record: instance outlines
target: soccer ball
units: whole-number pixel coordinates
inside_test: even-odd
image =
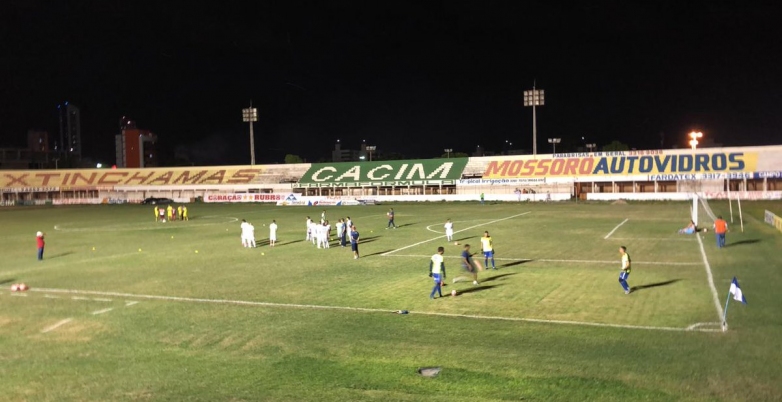
[[[11,286],[11,290],[12,292],[16,292],[19,291],[19,285],[17,284],[12,284]]]
[[[18,290],[21,291],[27,291],[29,288],[26,284],[22,283],[18,285]]]
[[[454,245],[459,245],[459,243],[458,242],[454,242]]]
[[[457,292],[454,288],[454,290],[452,290],[451,295],[453,297],[457,296]]]
[[[162,219],[162,222],[164,223],[167,221],[164,219]]]

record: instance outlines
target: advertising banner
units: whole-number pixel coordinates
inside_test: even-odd
[[[134,169],[83,169],[49,170],[7,171],[0,172],[0,188],[6,191],[12,191],[20,189],[46,189],[45,191],[92,188],[104,188],[109,189],[115,186],[152,186],[193,185],[250,184],[263,172],[263,168],[242,166],[227,166],[223,167],[154,168]]]
[[[350,162],[313,164],[299,182],[302,187],[330,187],[334,186],[345,187],[399,186],[414,185],[424,185],[457,184],[467,163],[468,158],[451,158],[447,159],[411,160],[364,162]]]
[[[776,215],[770,211],[766,210],[764,216],[764,218],[765,222],[771,225],[777,229],[778,231],[782,232],[782,218]]]
[[[203,197],[203,201],[207,203],[276,203],[291,198],[295,198],[296,194],[284,194],[266,193],[262,194],[246,193],[238,193],[236,194],[208,194]]]
[[[526,156],[493,159],[489,161],[483,174],[483,179],[508,179],[555,178],[576,177],[580,180],[599,180],[603,178],[615,176],[633,176],[650,181],[701,180],[735,178],[773,177],[782,168],[782,147],[769,147],[699,149],[694,152],[690,150],[663,150],[604,152],[549,155],[537,158]]]

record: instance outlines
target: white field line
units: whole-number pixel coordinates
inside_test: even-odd
[[[607,239],[617,230],[624,224],[629,220],[629,219],[630,218],[626,219],[620,223],[603,238],[606,239]]]
[[[102,302],[111,302],[112,300],[113,299],[99,298],[94,298],[91,300]]]
[[[219,299],[212,299],[155,295],[133,294],[115,292],[63,289],[37,289],[37,291],[44,292],[74,294],[81,294],[143,299],[182,302],[233,305],[287,308],[346,311],[376,313],[392,313],[397,310],[353,307],[281,303]],[[601,327],[666,331],[678,331],[713,332],[697,329],[690,329],[678,327],[670,327],[627,325],[603,323],[560,320],[551,320],[516,317],[486,316],[476,315],[410,311],[410,314],[444,317],[523,322]]]
[[[723,317],[723,309],[720,303],[717,291],[714,282],[714,280],[710,265],[708,261],[702,241],[700,236],[696,236],[698,241],[700,250],[707,276],[708,281],[712,295],[713,301],[717,312],[718,320],[721,321]]]
[[[75,296],[74,296],[70,299],[75,300],[89,301],[91,299],[87,297]]]
[[[46,298],[57,299],[61,298],[59,296],[55,296],[46,294],[46,295],[43,296]]]
[[[126,301],[125,306],[127,307],[132,306],[139,303],[138,301]]]
[[[27,294],[23,293],[12,293],[9,295],[13,296],[20,297],[27,297]]]
[[[646,237],[630,238],[626,237],[622,238],[617,237],[613,237],[605,240],[624,241],[695,241],[695,239],[689,238],[656,238]]]
[[[105,308],[107,309],[103,309],[95,311],[90,314],[94,315],[97,315],[105,313],[110,311],[114,309],[112,308]]]
[[[701,323],[696,323],[689,326],[686,329],[690,331],[695,330],[699,328],[706,327],[717,327],[717,329],[700,329],[703,331],[722,332],[721,328],[721,324],[718,322],[705,322]]]
[[[531,210],[523,213],[511,216],[504,218],[494,220],[480,224],[468,227],[454,232],[454,234],[469,230],[481,226],[487,225],[498,222],[506,220],[525,215],[531,213]],[[387,256],[394,253],[413,247],[439,239],[445,237],[444,233],[443,235],[430,239],[419,242],[394,250],[381,254],[381,256]]]
[[[494,260],[505,261],[512,261],[539,262],[566,263],[593,264],[616,264],[616,260],[589,260],[567,259],[546,259],[524,258],[511,258],[495,257]],[[672,265],[683,266],[700,265],[703,263],[697,262],[671,262],[649,261],[634,261],[632,263],[642,265]],[[389,255],[386,257],[399,257],[422,258],[431,258],[431,256],[425,255]],[[444,258],[462,258],[459,256],[444,256]]]
[[[72,318],[68,318],[60,321],[48,327],[44,328],[41,332],[42,333],[47,333],[56,329],[72,321]]]

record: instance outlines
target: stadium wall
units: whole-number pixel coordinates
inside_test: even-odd
[[[694,193],[707,198],[782,199],[782,146],[754,147],[604,152],[414,160],[276,165],[121,169],[23,170],[0,171],[0,203],[7,205],[46,203],[106,203],[139,202],[148,197],[163,197],[186,201],[198,199],[224,200],[234,196],[250,202],[279,202],[281,197],[293,194],[318,200],[342,197],[383,201],[474,201],[482,192],[489,201],[532,201],[568,199],[574,197],[590,200],[632,199],[637,200],[690,199]]]

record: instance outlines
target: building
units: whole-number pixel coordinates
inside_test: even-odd
[[[67,101],[63,104],[57,106],[59,115],[59,121],[60,141],[54,149],[73,156],[80,160],[82,154],[81,125],[80,124],[80,109]]]
[[[334,150],[332,152],[332,162],[345,162],[358,160],[359,156],[359,151],[347,149],[342,149],[342,145],[339,139],[336,141]]]
[[[28,142],[28,149],[32,152],[49,152],[48,132],[39,130],[30,129],[27,136]]]
[[[158,166],[157,144],[157,136],[150,131],[137,128],[135,122],[129,119],[124,119],[120,126],[120,134],[115,135],[116,161],[117,168],[135,168],[154,167]]]

